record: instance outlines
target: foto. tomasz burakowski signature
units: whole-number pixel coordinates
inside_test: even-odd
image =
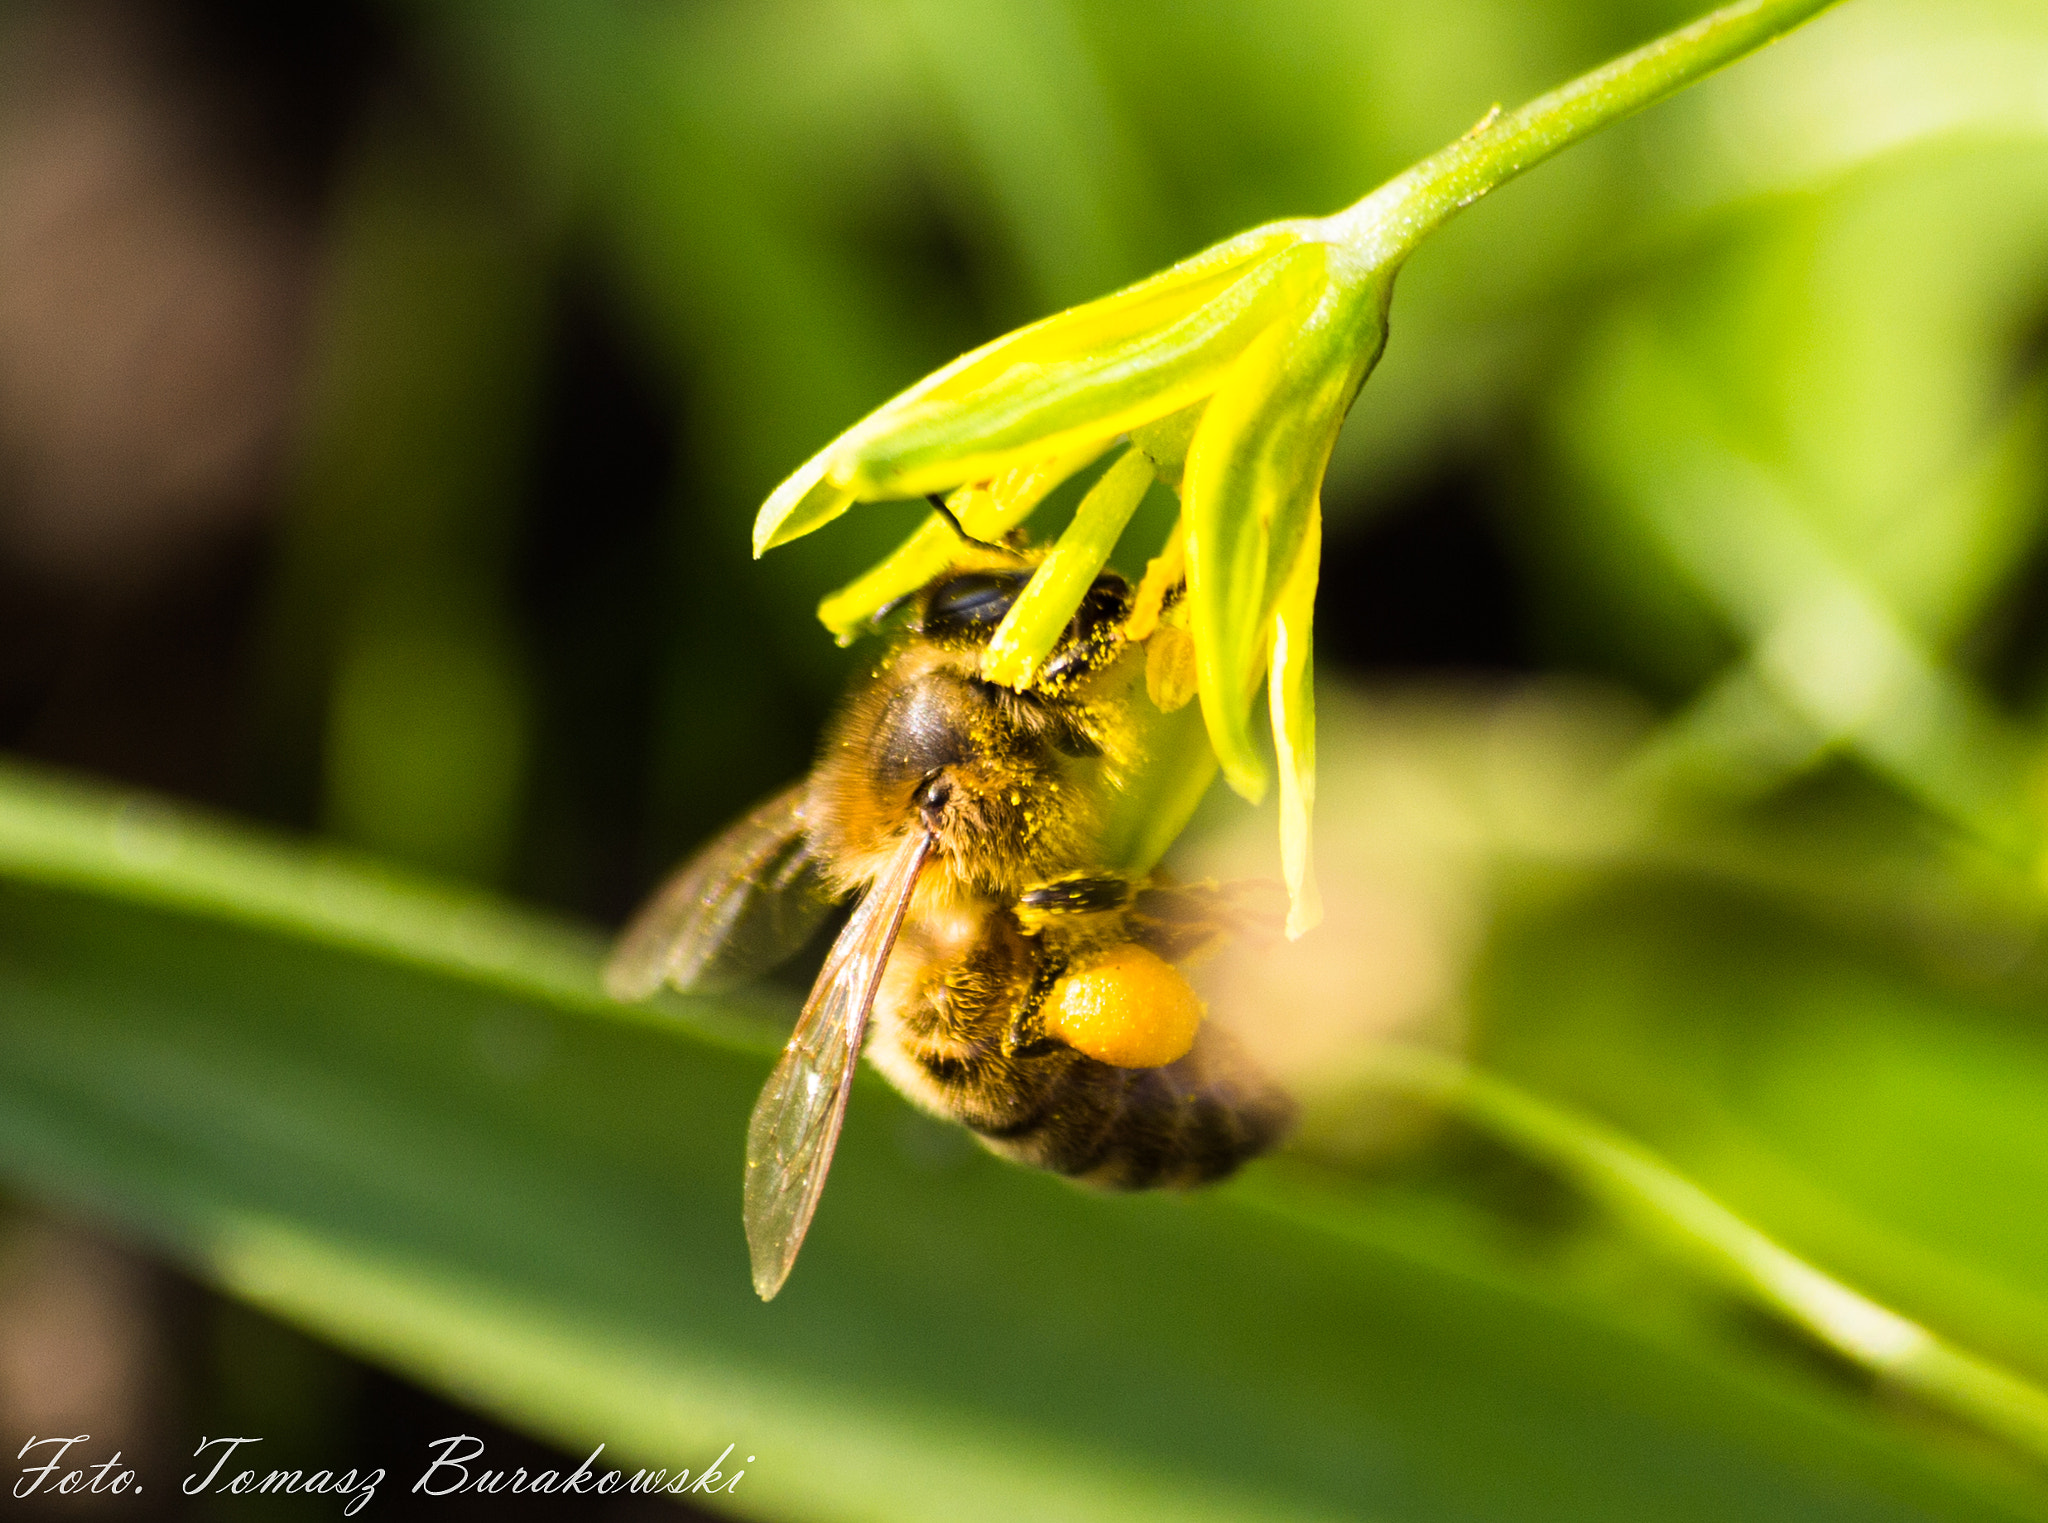
[[[735,1491],[745,1471],[736,1469],[728,1478],[719,1468],[737,1447],[731,1444],[709,1465],[697,1471],[641,1468],[629,1477],[621,1468],[595,1469],[606,1446],[601,1442],[573,1471],[487,1468],[484,1442],[475,1436],[459,1433],[429,1442],[429,1458],[409,1490],[430,1497],[483,1494],[532,1495],[693,1494]],[[311,1469],[232,1468],[239,1450],[263,1440],[251,1437],[202,1437],[192,1455],[198,1466],[178,1483],[185,1495],[333,1495],[344,1517],[353,1517],[367,1507],[388,1477],[387,1468]],[[11,1493],[15,1497],[142,1494],[144,1482],[118,1449],[104,1461],[89,1458],[90,1434],[47,1437],[31,1435],[16,1454],[22,1465]]]

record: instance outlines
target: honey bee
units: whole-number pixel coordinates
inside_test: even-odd
[[[1107,1187],[1189,1186],[1216,1180],[1274,1144],[1292,1118],[1292,1101],[1213,1023],[1176,966],[1259,918],[1246,887],[1176,886],[1118,876],[1099,859],[1104,805],[1143,759],[1132,705],[1143,701],[1143,647],[1123,638],[1132,593],[1115,573],[1098,576],[1052,652],[1022,691],[985,683],[977,674],[987,640],[1034,573],[1026,555],[981,545],[916,594],[872,668],[849,692],[810,775],[756,809],[688,862],[629,925],[607,969],[607,987],[619,999],[643,999],[663,983],[698,991],[759,973],[801,947],[833,904],[858,896],[753,1113],[747,1139],[744,1216],[757,1292],[772,1299],[786,1279],[819,1201],[862,1050],[913,1104],[967,1126],[991,1151]]]

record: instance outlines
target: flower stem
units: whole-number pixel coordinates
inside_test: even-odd
[[[1427,1100],[1562,1173],[1713,1280],[1755,1301],[1891,1386],[2002,1438],[2037,1461],[2048,1461],[2048,1392],[2021,1376],[1957,1346],[1813,1266],[1752,1226],[1642,1147],[1595,1121],[1434,1051],[1388,1044],[1373,1048],[1365,1075],[1370,1083]]]
[[[1615,60],[1511,112],[1497,116],[1390,181],[1329,221],[1331,240],[1372,268],[1403,260],[1426,235],[1485,194],[1579,140],[1647,106],[1782,35],[1839,0],[1740,0]]]

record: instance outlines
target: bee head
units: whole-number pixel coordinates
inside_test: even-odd
[[[917,629],[922,636],[944,646],[962,649],[984,646],[1033,577],[1033,567],[955,571],[929,585],[921,596]],[[1107,570],[1095,578],[1059,640],[1034,677],[1032,687],[1055,691],[1105,664],[1121,642],[1121,628],[1130,611],[1131,591],[1122,577]]]
[[[917,626],[920,633],[942,644],[984,644],[1005,616],[1033,574],[1031,567],[1002,570],[978,570],[953,573],[926,588]]]

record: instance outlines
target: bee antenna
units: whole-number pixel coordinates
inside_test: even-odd
[[[967,533],[959,519],[938,492],[926,493],[926,499],[933,511],[943,519],[964,543],[992,550],[1001,551],[1005,548],[998,544],[977,538]]]

